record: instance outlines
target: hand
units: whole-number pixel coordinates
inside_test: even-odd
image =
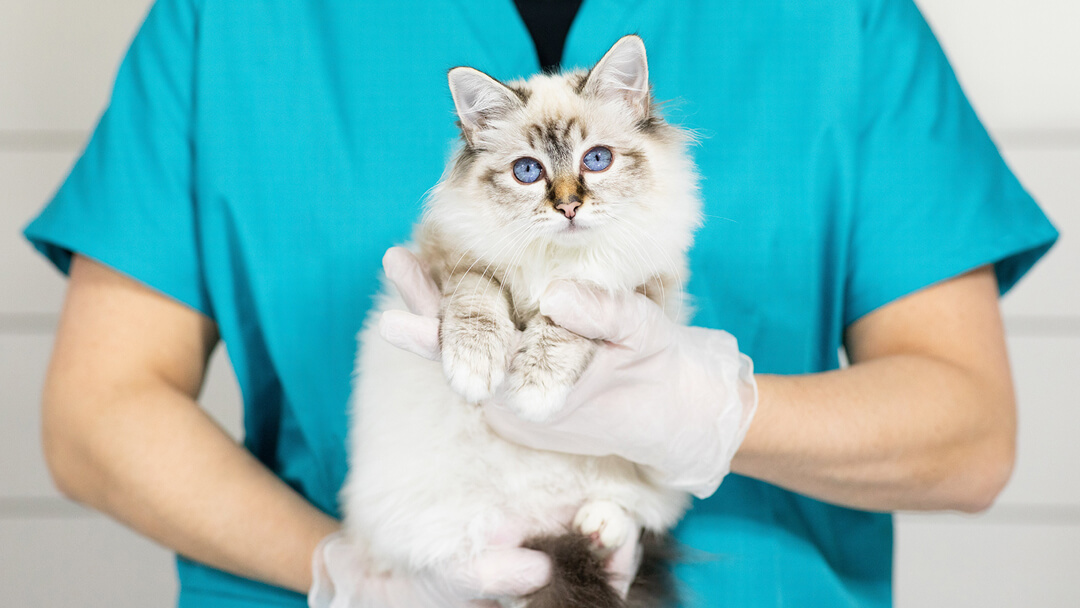
[[[723,331],[675,324],[654,302],[639,294],[605,292],[568,281],[558,281],[549,286],[540,300],[540,311],[558,325],[584,337],[604,342],[571,392],[561,413],[541,424],[521,420],[499,402],[514,399],[511,394],[484,406],[488,422],[501,436],[533,448],[597,456],[616,455],[639,464],[659,483],[705,498],[716,491],[746,433],[756,408],[757,394],[750,358],[740,353],[735,338]]]
[[[736,340],[724,331],[678,325],[667,318],[659,307],[640,294],[603,292],[561,280],[548,287],[540,302],[541,311],[559,325],[585,337],[605,341],[570,395],[562,412],[544,423],[526,422],[502,405],[512,394],[483,404],[488,422],[501,436],[529,447],[587,455],[617,455],[643,466],[659,482],[703,498],[712,494],[730,468],[730,462],[745,435],[756,409],[757,393],[750,359],[739,352]],[[439,292],[411,252],[395,247],[384,257],[384,267],[415,315],[400,311],[386,312],[380,324],[381,335],[394,345],[437,361]]]
[[[371,573],[361,549],[352,543],[344,533],[337,532],[325,538],[315,551],[312,564],[313,584],[308,596],[309,608],[497,608],[499,599],[520,597],[543,587],[550,580],[551,562],[544,554],[519,547],[521,540],[508,530],[495,538],[495,544],[474,560],[440,572],[422,572],[409,577],[390,574]]]

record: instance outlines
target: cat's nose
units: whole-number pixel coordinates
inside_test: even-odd
[[[581,207],[582,203],[581,199],[575,193],[565,198],[559,200],[555,206],[556,210],[562,212],[566,218],[571,219],[575,217],[577,209]]]

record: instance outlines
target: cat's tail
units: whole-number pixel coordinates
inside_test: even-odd
[[[553,560],[552,579],[550,583],[527,597],[526,608],[670,608],[678,605],[674,580],[670,570],[670,563],[674,555],[672,542],[669,536],[646,533],[641,540],[642,562],[627,598],[623,600],[611,585],[601,557],[592,548],[589,538],[579,533],[568,533],[563,535],[534,537],[525,543],[525,547],[546,553]]]

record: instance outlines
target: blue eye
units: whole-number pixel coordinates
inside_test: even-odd
[[[522,184],[531,184],[537,181],[544,173],[543,167],[538,160],[526,157],[515,161],[513,165],[513,173],[515,178]]]
[[[595,172],[605,171],[611,165],[613,153],[606,147],[599,146],[591,149],[583,156],[582,163],[587,170]]]

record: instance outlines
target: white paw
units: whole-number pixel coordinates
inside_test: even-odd
[[[564,406],[571,387],[563,386],[553,382],[544,384],[525,381],[519,373],[512,373],[509,380],[506,393],[509,407],[522,419],[533,422],[544,422],[560,411]]]
[[[492,316],[483,323],[479,323],[465,313],[449,314],[440,325],[440,339],[444,373],[452,389],[470,402],[478,403],[491,397],[505,378],[510,344],[514,329],[510,320]],[[474,316],[480,313],[470,313]]]
[[[626,542],[631,531],[635,528],[633,520],[627,511],[617,504],[604,500],[587,502],[578,511],[574,519],[573,526],[575,530],[591,539],[596,547],[602,552],[610,552],[620,547]]]
[[[471,403],[478,403],[491,397],[502,382],[505,376],[504,365],[496,363],[495,358],[474,352],[471,357],[469,352],[443,350],[443,364],[444,372],[452,389]]]

